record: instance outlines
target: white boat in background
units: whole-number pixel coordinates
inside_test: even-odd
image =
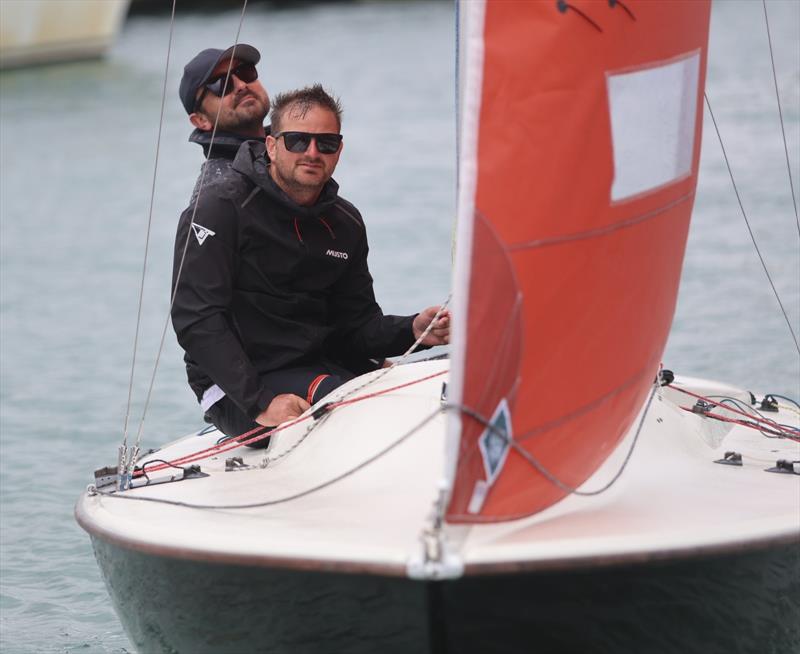
[[[800,641],[800,404],[707,380],[675,377],[660,365],[673,315],[698,174],[710,5],[702,1],[516,2],[473,0],[461,3],[458,247],[455,273],[452,357],[397,365],[353,380],[271,435],[267,450],[253,450],[208,428],[135,458],[136,465],[102,469],[76,505],[76,519],[88,533],[114,605],[134,645],[142,652],[477,654],[515,652],[792,652]]]
[[[0,5],[0,69],[12,68],[36,64],[55,63],[102,56],[113,43],[125,18],[131,0],[1,0]]]

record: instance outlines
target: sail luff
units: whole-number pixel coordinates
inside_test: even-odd
[[[477,141],[480,112],[483,60],[483,29],[485,0],[462,3],[459,13],[461,22],[459,43],[460,79],[463,87],[459,91],[461,105],[459,113],[460,124],[458,178],[458,203],[456,241],[456,255],[453,284],[453,306],[455,315],[466,316],[468,311],[468,293],[471,271],[473,213],[474,207],[477,170]],[[467,321],[457,319],[453,326],[453,343],[452,362],[447,394],[449,403],[458,406],[462,403]],[[461,432],[461,413],[452,410],[448,417],[447,426],[448,431],[445,458],[447,487],[451,487],[455,475]]]

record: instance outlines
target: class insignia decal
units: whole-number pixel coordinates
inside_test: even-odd
[[[477,479],[467,511],[474,514],[480,512],[490,488],[499,475],[507,457],[512,439],[511,418],[507,402],[505,398],[499,403],[487,427],[478,439],[478,445],[481,455],[486,476],[486,480]]]
[[[191,225],[199,245],[203,244],[207,237],[215,235],[215,232],[196,223],[192,222]]]

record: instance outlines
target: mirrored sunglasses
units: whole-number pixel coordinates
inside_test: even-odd
[[[198,98],[195,104],[195,109],[199,107],[206,93],[210,92],[218,97],[224,97],[234,90],[233,76],[247,84],[258,80],[258,74],[254,64],[245,62],[232,69],[229,76],[226,72],[208,80],[203,87],[203,91]]]

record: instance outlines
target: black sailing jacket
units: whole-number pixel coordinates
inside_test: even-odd
[[[384,316],[376,302],[367,263],[368,244],[362,217],[352,204],[337,196],[338,184],[329,179],[314,207],[301,207],[284,194],[270,178],[263,142],[249,141],[242,145],[231,167],[206,179],[198,200],[193,222],[191,205],[181,215],[176,238],[173,279],[174,288],[185,245],[186,252],[172,310],[173,325],[185,355],[189,383],[199,399],[207,388],[216,383],[247,415],[254,419],[281,390],[263,386],[258,374],[310,363],[325,356],[336,360],[348,355],[382,357],[402,354],[413,342],[412,317]]]
[[[215,134],[212,142],[212,132],[195,128],[190,135],[188,140],[201,146],[206,160],[202,166],[191,197],[190,206],[194,205],[197,193],[207,178],[225,174],[232,164],[240,146],[251,137],[240,134],[218,130]],[[266,134],[271,130],[268,124],[265,128]]]

